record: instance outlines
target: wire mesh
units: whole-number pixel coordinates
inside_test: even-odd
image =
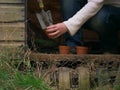
[[[120,64],[119,62],[120,58],[118,55],[118,58],[110,58],[113,56],[97,56],[93,55],[93,57],[89,56],[91,55],[75,56],[73,54],[73,57],[69,55],[58,55],[54,54],[52,55],[38,55],[36,56],[37,60],[34,58],[39,64],[38,66],[39,68],[39,74],[43,79],[52,89],[53,90],[118,90],[120,89],[116,89],[120,87]],[[96,57],[97,58],[92,58],[94,57]]]

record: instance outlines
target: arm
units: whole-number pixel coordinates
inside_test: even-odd
[[[74,35],[77,31],[80,27],[81,28],[82,25],[89,19],[93,16],[100,10],[104,3],[104,0],[88,0],[88,3],[80,10],[76,13],[73,17],[66,21],[64,21],[64,23],[68,29],[71,35]]]
[[[47,27],[45,31],[47,32],[45,33],[49,36],[48,37],[53,39],[56,38],[65,33],[68,31],[71,35],[74,35],[77,31],[84,23],[98,12],[102,7],[104,3],[104,0],[88,0],[88,3],[80,10],[72,17],[66,21],[65,21],[62,23],[55,24]]]

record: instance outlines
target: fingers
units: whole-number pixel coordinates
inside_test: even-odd
[[[52,25],[48,27],[47,28],[45,31],[49,38],[55,39],[56,38],[59,36],[60,32],[56,26],[54,25]]]
[[[47,34],[49,38],[55,39],[56,38],[60,36],[60,31],[58,29],[57,31],[50,33]]]
[[[57,26],[55,25],[51,25],[46,28],[48,29],[55,28]]]
[[[45,31],[48,37],[54,39],[60,36],[66,32],[68,31],[68,30],[64,23],[57,23],[59,24],[55,24],[47,27]]]
[[[46,31],[45,29],[46,33],[52,33],[57,31],[57,27],[55,26],[51,26],[47,27]]]

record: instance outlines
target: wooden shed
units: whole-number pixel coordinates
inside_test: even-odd
[[[0,0],[0,33],[1,31],[0,36],[0,46],[16,46],[25,45],[25,41],[26,39],[25,34],[26,30],[25,32],[26,24],[25,26],[26,10],[26,3],[25,5],[26,1],[24,0]]]
[[[51,87],[56,88],[52,90],[78,90],[79,86],[81,90],[89,90],[87,86],[85,85],[89,86],[89,76],[92,75],[94,80],[94,76],[97,77],[95,76],[93,71],[93,76],[91,70],[95,71],[95,69],[99,75],[100,71],[104,72],[106,70],[106,66],[108,70],[113,70],[113,72],[117,73],[116,68],[119,63],[120,57],[119,55],[78,55],[70,54],[68,55],[52,54],[33,53],[29,55],[33,58],[30,60],[35,60],[36,64],[40,67],[37,72],[44,75],[44,71],[47,77],[43,77],[47,82],[51,81],[50,82]],[[31,49],[40,51],[41,53],[43,48],[48,50],[45,51],[51,50],[50,51],[50,53],[51,53],[53,49],[57,49],[58,45],[64,43],[64,36],[62,36],[54,40],[52,40],[47,37],[42,29],[36,16],[36,13],[39,13],[41,10],[37,1],[38,0],[0,0],[0,33],[0,46],[15,46],[28,45]],[[51,11],[54,23],[57,23],[63,21],[62,16],[60,12],[61,8],[59,0],[43,0],[45,5],[45,11],[49,10]],[[84,36],[85,42],[93,41],[96,42],[98,41],[98,37],[96,33],[86,30],[85,31]],[[107,76],[105,77],[110,77],[112,76],[109,76],[109,72],[107,72]],[[82,89],[81,85],[82,86],[86,88],[87,89]],[[82,82],[83,79],[87,80],[85,81],[87,82]],[[120,72],[119,74],[118,72],[117,77],[120,76]],[[113,67],[111,66],[115,66],[115,70]],[[111,77],[116,76],[116,75],[110,74],[114,76]],[[108,78],[109,82],[111,80]],[[65,83],[64,84],[64,85],[61,84]],[[103,79],[104,81],[104,76]],[[100,84],[102,83],[101,81]]]
[[[0,10],[1,8],[0,15],[0,46],[4,46],[8,45],[13,46],[28,45],[31,49],[35,48],[39,50],[39,48],[50,49],[51,52],[51,47],[53,48],[55,45],[55,50],[58,46],[59,45],[64,43],[64,35],[54,40],[48,38],[44,32],[41,28],[40,24],[36,16],[36,13],[39,13],[41,10],[39,6],[39,4],[37,0],[0,0]],[[63,21],[61,11],[60,0],[43,0],[44,5],[45,7],[45,11],[50,10],[52,14],[53,22],[54,23],[62,22]],[[97,47],[96,42],[98,42],[99,41],[98,36],[96,33],[88,30],[84,30],[84,40],[89,46],[88,42],[92,42],[93,47]],[[120,38],[120,35],[119,36]],[[91,43],[90,44],[91,46]]]

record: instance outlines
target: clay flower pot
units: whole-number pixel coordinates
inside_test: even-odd
[[[79,54],[87,54],[89,50],[89,48],[84,46],[77,46],[76,49],[76,53]]]
[[[62,54],[70,54],[70,46],[59,46],[59,53]]]

